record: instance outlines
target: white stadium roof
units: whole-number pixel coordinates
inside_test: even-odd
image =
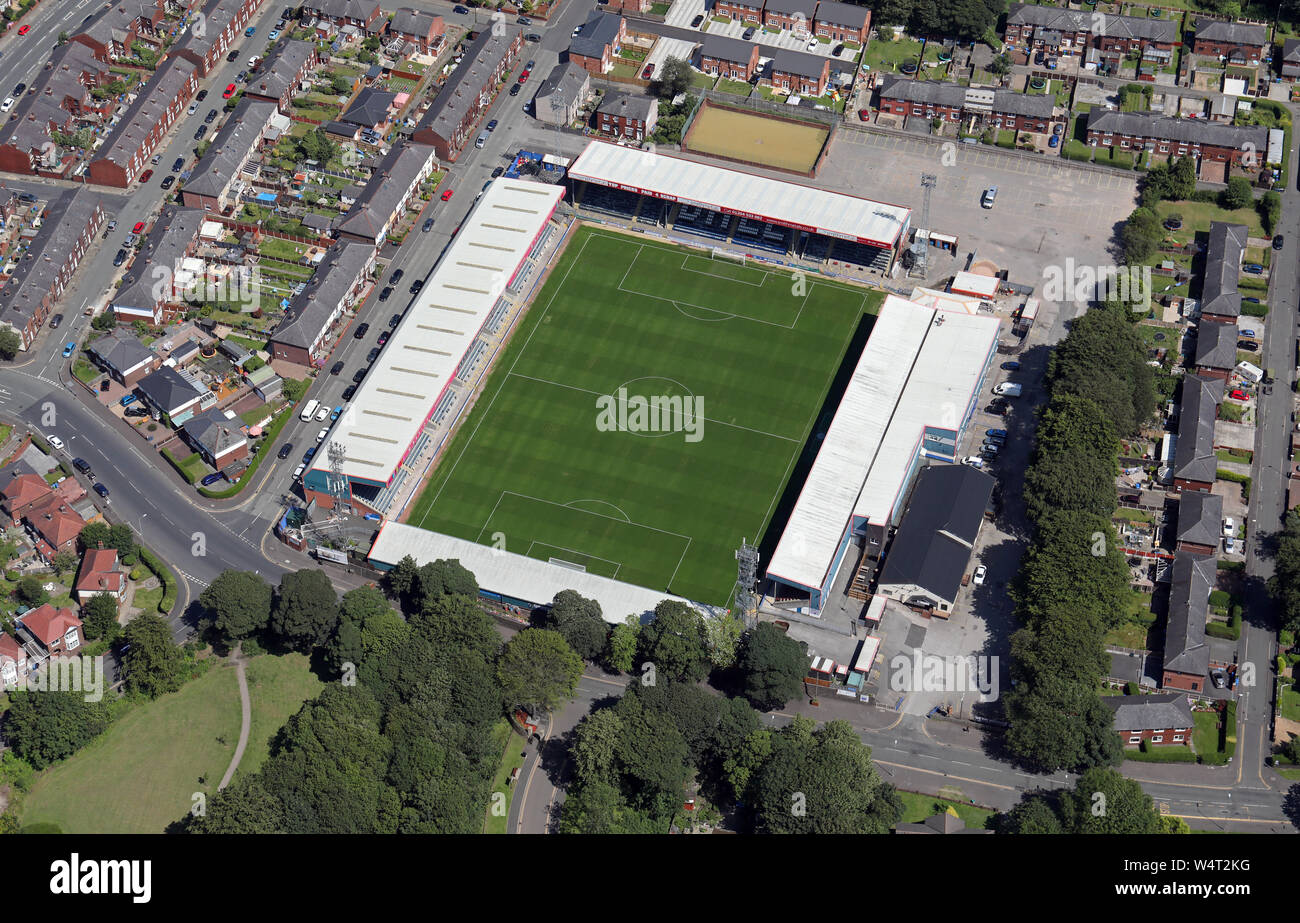
[[[783,180],[779,180],[703,163],[593,140],[568,169],[571,178],[748,217],[885,248],[892,247],[909,222],[910,209]]]
[[[342,444],[347,452],[342,472],[349,478],[387,484],[400,466],[499,298],[529,253],[564,192],[563,187],[518,180],[499,179],[491,183],[461,227],[414,302],[391,337],[327,440]],[[327,452],[320,452],[318,466],[327,464]]]
[[[442,559],[456,560],[473,573],[482,589],[514,599],[537,604],[549,604],[561,590],[571,589],[600,604],[603,617],[610,623],[620,623],[629,615],[644,616],[665,599],[688,601],[675,596],[438,533],[400,523],[386,522],[382,526],[369,554],[371,560],[393,565],[409,553],[419,565]],[[704,613],[710,610],[696,605]]]
[[[880,526],[889,522],[912,472],[925,425],[955,429],[961,425],[996,344],[1000,322],[994,317],[944,311],[888,294],[768,566],[768,576],[815,590],[826,582],[850,520],[856,515]]]

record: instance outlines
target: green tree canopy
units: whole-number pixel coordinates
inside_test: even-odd
[[[307,652],[322,645],[330,638],[337,626],[339,615],[338,597],[329,579],[321,570],[307,568],[287,573],[282,578],[270,617],[270,627],[273,633],[293,649]]]
[[[526,629],[515,635],[505,646],[497,663],[497,674],[503,700],[508,705],[538,706],[552,710],[572,697],[583,671],[583,661],[557,632],[540,629]]]
[[[214,628],[226,639],[233,641],[249,637],[265,629],[270,619],[274,591],[272,586],[257,573],[247,571],[225,570],[199,595],[199,603],[212,620]]]
[[[1061,803],[1062,826],[1067,832],[1077,834],[1149,834],[1162,832],[1160,817],[1150,796],[1143,792],[1138,782],[1124,777],[1112,769],[1097,767],[1082,772],[1073,790],[1062,792]]]
[[[707,675],[709,668],[708,648],[702,617],[699,612],[682,602],[671,600],[664,600],[656,606],[654,619],[640,629],[640,660],[653,664],[656,675],[672,680],[700,681]]]
[[[544,619],[544,626],[556,631],[563,636],[573,650],[586,660],[594,661],[604,653],[608,642],[609,626],[603,617],[600,606],[595,600],[585,598],[573,590],[565,590],[555,595],[553,602]]]
[[[118,620],[118,609],[117,600],[111,594],[99,593],[92,597],[83,609],[83,629],[87,639],[94,640],[103,639],[113,643],[121,630]]]
[[[688,62],[678,57],[670,55],[663,61],[655,75],[658,86],[658,93],[661,98],[670,100],[679,94],[685,92],[691,86],[692,72]]]
[[[125,654],[121,657],[126,690],[131,694],[154,698],[180,688],[181,652],[173,639],[170,626],[161,616],[150,613],[143,613],[134,617],[127,625],[123,633]]]
[[[743,676],[743,694],[757,708],[765,711],[778,708],[801,693],[803,679],[807,674],[809,660],[804,647],[770,622],[761,622],[746,638],[739,660],[739,668]]]
[[[38,770],[70,756],[108,728],[111,719],[104,701],[88,702],[84,692],[40,691],[11,691],[5,726],[6,740],[17,754]]]

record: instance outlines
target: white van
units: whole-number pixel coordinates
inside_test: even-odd
[[[1022,392],[1022,385],[1018,383],[1004,382],[997,385],[993,390],[993,394],[1006,397],[1019,397]]]
[[[319,400],[310,400],[300,413],[300,420],[307,422],[311,421],[320,405]]]

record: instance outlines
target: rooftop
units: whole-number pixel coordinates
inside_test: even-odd
[[[304,290],[293,299],[282,320],[271,337],[272,341],[310,349],[318,342],[347,292],[354,286],[374,257],[374,247],[368,244],[349,240],[331,248]]]
[[[1157,730],[1176,728],[1188,729],[1194,727],[1194,719],[1185,692],[1155,695],[1115,696],[1102,696],[1102,702],[1114,712],[1114,730],[1122,732]]]
[[[158,68],[153,77],[140,89],[137,97],[122,117],[117,127],[104,144],[93,156],[93,160],[113,162],[125,169],[133,156],[143,148],[145,137],[162,121],[165,110],[183,95],[183,89],[195,72],[194,64],[179,58],[167,58]]]
[[[523,32],[517,24],[505,23],[501,35],[494,34],[495,29],[485,29],[466,47],[462,62],[450,75],[418,126],[417,131],[427,130],[444,139],[451,139],[457,134],[468,112],[477,105],[485,88],[494,81],[515,40]]]
[[[1194,676],[1204,676],[1208,673],[1209,649],[1205,639],[1205,627],[1208,614],[1208,599],[1216,577],[1216,558],[1177,551],[1171,571],[1170,596],[1163,661],[1163,669]]]
[[[219,197],[224,194],[262,137],[268,123],[278,110],[277,104],[246,97],[242,99],[216,135],[204,156],[196,165],[191,176],[184,184],[184,190],[192,194]]]

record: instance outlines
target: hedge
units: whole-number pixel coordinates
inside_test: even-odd
[[[1207,623],[1205,631],[1207,635],[1217,638],[1237,641],[1240,637],[1240,619],[1235,619],[1236,625],[1230,624],[1226,625],[1216,622],[1211,622]]]
[[[1187,745],[1150,745],[1143,740],[1140,750],[1125,749],[1123,758],[1145,762],[1169,762],[1194,763],[1198,760],[1196,755]]]
[[[266,430],[260,449],[254,457],[252,462],[237,483],[223,490],[215,491],[201,487],[197,490],[202,496],[214,499],[222,499],[235,496],[245,489],[251,482],[263,459],[269,454],[273,444],[288,421],[295,416],[291,407],[285,407]]]
[[[1241,307],[1241,314],[1254,317],[1263,317],[1267,316],[1269,310],[1267,304],[1243,301]]]
[[[160,451],[164,457],[189,484],[194,484],[196,479],[195,475],[185,468],[169,449],[164,448]]]
[[[1209,597],[1209,606],[1217,608],[1227,608],[1230,606],[1232,597],[1228,592],[1216,589],[1211,591]]]
[[[145,546],[138,544],[137,547],[141,560],[160,581],[164,588],[164,594],[158,605],[159,612],[168,615],[176,603],[178,595],[178,586],[176,577],[164,563]]]
[[[1223,469],[1219,469],[1216,473],[1217,479],[1229,481],[1240,484],[1242,488],[1243,499],[1248,502],[1250,498],[1252,479],[1250,476],[1241,474]]]
[[[1223,560],[1221,559],[1216,562],[1216,570],[1233,571],[1242,571],[1245,567],[1245,562],[1241,561]]]

